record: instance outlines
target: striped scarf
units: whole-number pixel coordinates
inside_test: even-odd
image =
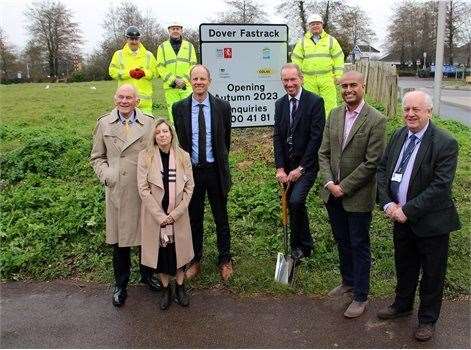
[[[173,211],[175,207],[176,183],[176,174],[175,157],[174,150],[170,147],[169,160],[169,172],[168,176],[169,188],[169,200],[167,212],[167,215]],[[174,243],[174,225],[172,224],[161,227],[160,234],[160,238],[161,246],[165,247],[169,243]],[[161,157],[159,157],[160,161],[161,171],[163,183],[165,180],[164,170]]]

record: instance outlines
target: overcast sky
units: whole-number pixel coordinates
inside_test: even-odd
[[[226,7],[223,0],[209,0],[175,1],[173,6],[171,1],[157,0],[152,1],[140,0],[132,0],[144,12],[149,11],[164,27],[171,18],[179,19],[187,26],[197,29],[200,23],[207,22]],[[102,38],[103,30],[101,26],[104,19],[104,15],[112,4],[116,5],[120,2],[109,0],[61,0],[73,13],[74,21],[78,22],[83,34],[84,41],[83,50],[86,54],[91,52]],[[19,48],[23,48],[27,38],[24,11],[35,1],[27,0],[0,0],[1,27],[5,30],[8,41]],[[360,6],[370,17],[372,28],[378,38],[371,44],[380,50],[384,40],[386,29],[395,0],[342,0],[347,4]],[[275,7],[281,0],[258,0],[268,14],[271,23],[285,23],[284,19],[275,13]]]

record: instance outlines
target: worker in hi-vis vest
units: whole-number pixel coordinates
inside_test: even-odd
[[[336,39],[323,30],[323,18],[318,14],[314,14],[308,18],[308,30],[302,39],[298,40],[293,50],[291,57],[291,61],[299,66],[304,76],[304,88],[322,97],[324,101],[326,116],[328,116],[331,110],[337,106],[337,100],[336,81],[342,76],[344,67],[344,54]]]
[[[131,25],[126,31],[126,43],[124,47],[114,53],[109,68],[109,74],[113,79],[118,81],[118,86],[125,84],[132,84],[137,90],[140,101],[138,108],[144,113],[152,115],[152,111],[153,79],[156,74],[156,70],[157,64],[155,58],[151,52],[146,50],[140,41],[140,33],[137,27]]]
[[[190,42],[183,39],[182,35],[183,31],[183,27],[180,22],[174,21],[168,25],[169,39],[158,46],[156,58],[157,62],[157,70],[163,81],[163,86],[168,109],[169,119],[173,122],[172,111],[172,104],[175,102],[185,98],[192,93],[189,74],[191,67],[197,63],[197,59],[195,50],[193,46]]]

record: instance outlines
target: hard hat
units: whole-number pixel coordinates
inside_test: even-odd
[[[126,30],[125,36],[127,37],[125,38],[139,38],[141,34],[140,35],[139,29],[135,26],[129,26]]]
[[[313,14],[308,17],[308,21],[307,23],[309,24],[313,22],[319,22],[323,23],[323,19],[321,15],[319,14]]]
[[[178,27],[183,28],[182,22],[179,21],[179,20],[173,19],[175,20],[170,21],[167,27],[167,28],[174,27]]]

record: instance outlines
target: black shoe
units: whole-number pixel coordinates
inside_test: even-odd
[[[169,307],[171,303],[171,290],[169,286],[165,287],[162,287],[161,291],[160,308],[162,310],[167,310]]]
[[[127,295],[127,293],[126,288],[119,287],[115,287],[113,293],[113,295],[112,302],[115,307],[120,307],[123,305],[124,305]]]
[[[189,305],[189,296],[186,291],[185,285],[184,284],[180,285],[176,284],[175,302],[181,306],[183,306],[185,307]]]
[[[398,311],[395,307],[391,306],[381,309],[377,314],[378,318],[383,320],[400,318],[401,317],[405,317],[412,314],[412,310],[400,311]]]
[[[300,248],[296,248],[292,251],[291,256],[294,261],[298,261],[305,257],[305,255],[302,249]]]
[[[162,290],[162,287],[159,279],[157,275],[155,274],[149,274],[149,276],[145,276],[141,275],[141,279],[140,282],[145,284],[148,286],[150,290],[154,291],[158,291]]]

